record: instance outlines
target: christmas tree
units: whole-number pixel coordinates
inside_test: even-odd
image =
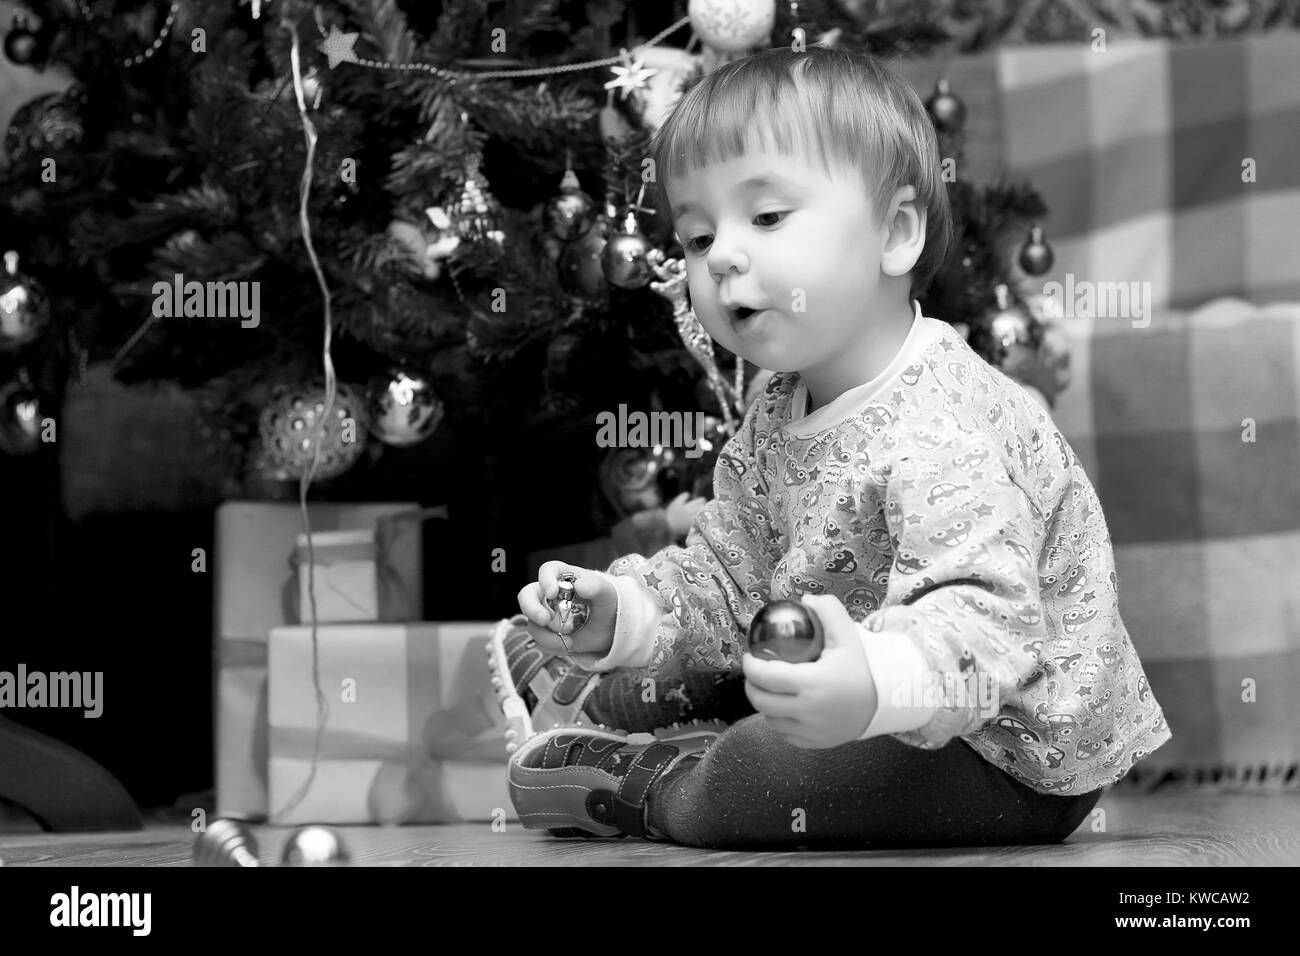
[[[610,468],[610,451],[592,443],[596,415],[617,408],[701,410],[710,415],[717,446],[743,410],[743,390],[756,371],[718,349],[710,358],[657,280],[680,247],[645,195],[641,164],[651,135],[682,91],[716,64],[777,42],[818,42],[881,55],[919,55],[959,40],[956,21],[935,18],[929,6],[889,2],[723,2],[678,4],[608,0],[536,3],[256,0],[185,0],[163,5],[125,0],[32,0],[5,40],[9,59],[71,74],[71,88],[27,103],[4,139],[10,164],[0,179],[0,240],[10,256],[4,295],[23,299],[0,336],[0,384],[9,383],[3,427],[11,454],[38,448],[38,423],[56,412],[91,367],[108,368],[121,382],[175,382],[201,400],[203,433],[212,437],[214,497],[311,497],[344,500],[407,498],[449,506],[466,547],[517,554],[604,534],[615,520],[682,490],[707,492],[707,466],[649,452],[631,468]],[[965,326],[973,346],[998,363],[1014,343],[1034,347],[1035,322],[1004,290],[1011,274],[997,243],[1046,212],[1030,186],[1002,183],[984,189],[955,179],[950,187],[960,232],[952,257],[921,299],[926,313]],[[941,89],[929,101],[946,157],[960,156],[961,100]],[[1051,257],[1040,241],[1028,244],[1021,266]],[[503,607],[518,587],[512,575],[491,597]],[[637,499],[637,480],[655,486]]]

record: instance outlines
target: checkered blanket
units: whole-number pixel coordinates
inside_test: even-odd
[[[1056,267],[1040,281],[1091,285],[1095,300],[1056,323],[1071,349],[1071,383],[1053,413],[1097,487],[1110,527],[1120,581],[1121,611],[1175,737],[1133,771],[1126,782],[1152,785],[1171,778],[1300,787],[1300,338],[1300,303],[1300,281],[1300,33],[1281,33],[1214,43],[1112,42],[1105,54],[1074,46],[1011,47],[945,64],[923,61],[894,64],[925,96],[942,69],[968,107],[965,176],[985,182],[1003,171],[1033,181],[1052,212],[1044,224],[1056,252]],[[1147,313],[1114,308],[1117,284],[1135,282]]]

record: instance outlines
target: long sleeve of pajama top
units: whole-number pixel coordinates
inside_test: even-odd
[[[857,622],[877,689],[879,709],[863,737],[889,733],[910,746],[937,748],[957,737],[997,766],[1041,793],[1077,794],[1112,783],[1172,736],[1119,614],[1117,578],[1107,524],[1092,485],[1069,445],[1040,405],[1018,384],[982,360],[948,324],[922,315],[918,305],[909,336],[894,361],[874,379],[807,415],[807,394],[796,373],[775,374],[718,458],[713,499],[698,514],[684,546],[620,558],[609,567],[620,597],[614,646],[590,668],[645,667],[665,681],[685,669],[738,672],[750,619],[769,600],[812,594],[834,594]]]

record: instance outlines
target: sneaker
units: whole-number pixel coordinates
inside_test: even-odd
[[[651,734],[622,735],[598,730],[560,728],[538,735],[519,747],[509,763],[509,792],[520,822],[525,828],[545,828],[554,836],[663,838],[649,832],[646,816],[647,798],[652,786],[685,760],[699,760],[719,734],[688,731],[679,736],[657,739]]]
[[[611,725],[611,721],[639,720],[642,731],[647,723],[663,723],[651,732],[656,737],[680,736],[685,732],[719,733],[729,725],[727,718],[737,719],[745,713],[715,715],[706,712],[706,719],[684,719],[682,696],[668,701],[648,720],[641,704],[631,709],[609,700],[598,702],[591,697],[603,679],[601,674],[586,670],[566,656],[541,648],[533,638],[522,614],[498,622],[487,647],[494,691],[505,716],[507,751],[511,753],[542,731],[558,728],[588,727],[625,734],[628,730]],[[690,678],[696,695],[712,702],[714,678]],[[615,686],[611,690],[621,693],[624,688]]]

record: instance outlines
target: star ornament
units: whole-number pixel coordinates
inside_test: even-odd
[[[332,70],[342,62],[355,63],[360,62],[353,48],[360,33],[344,33],[335,25],[331,25],[329,35],[318,45],[318,49],[328,57],[328,67]]]
[[[641,60],[633,60],[627,49],[621,49],[620,54],[623,65],[610,68],[616,77],[603,85],[606,90],[620,89],[625,96],[629,93],[646,89],[648,79],[659,71],[652,68],[647,68]]]

